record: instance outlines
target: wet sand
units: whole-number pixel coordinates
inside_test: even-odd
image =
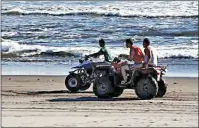
[[[134,90],[125,90],[121,96],[117,98],[107,100],[101,99],[97,99],[92,92],[92,86],[86,91],[74,94],[67,91],[64,84],[65,76],[2,76],[2,127],[70,127],[80,126],[83,127],[101,127],[105,126],[110,127],[162,127],[160,126],[169,127],[198,127],[198,78],[165,78],[168,84],[168,90],[166,94],[163,98],[155,98],[151,100],[138,100]]]

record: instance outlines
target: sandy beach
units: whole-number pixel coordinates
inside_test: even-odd
[[[92,92],[92,87],[86,91],[74,94],[67,91],[64,84],[65,76],[2,76],[2,127],[70,127],[74,127],[78,126],[85,127],[101,127],[105,126],[110,127],[162,127],[160,126],[169,127],[198,127],[198,78],[165,78],[168,84],[168,90],[166,94],[163,98],[155,98],[151,100],[138,100],[134,90],[125,90],[121,96],[117,98],[107,100],[97,99]]]

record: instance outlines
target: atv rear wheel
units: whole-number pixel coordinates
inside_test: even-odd
[[[79,76],[75,74],[71,74],[67,76],[65,80],[65,85],[68,90],[73,93],[76,93],[80,88],[80,84],[81,80]]]
[[[111,98],[112,96],[111,94],[113,93],[113,89],[111,81],[108,79],[103,78],[100,78],[96,79],[93,85],[93,91],[95,95],[99,98]]]
[[[158,80],[158,92],[156,96],[157,97],[163,97],[165,94],[167,90],[167,86],[166,82],[162,79],[161,78],[159,82]]]
[[[150,77],[146,78],[142,78],[138,81],[136,86],[135,88],[135,92],[138,97],[139,98],[144,100],[151,99],[156,96],[156,95],[158,91],[158,85],[156,81],[153,77]]]

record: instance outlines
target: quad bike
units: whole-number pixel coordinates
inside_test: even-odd
[[[71,92],[75,93],[79,91],[80,90],[87,90],[91,85],[95,79],[95,78],[105,75],[103,74],[107,74],[108,69],[110,68],[111,64],[106,62],[94,62],[91,60],[87,60],[89,59],[85,57],[84,59],[80,59],[79,62],[80,64],[77,66],[71,68],[76,70],[72,71],[70,71],[68,76],[66,77],[65,81],[65,85],[67,89]]]
[[[101,77],[96,78],[93,85],[93,91],[95,95],[99,98],[109,98],[116,97],[120,96],[123,92],[124,89],[134,89],[136,94],[137,95],[139,99],[151,99],[155,97],[163,97],[165,94],[167,89],[167,85],[163,79],[162,76],[165,74],[162,72],[166,72],[166,67],[164,66],[160,66],[150,67],[147,69],[141,68],[143,69],[137,69],[133,71],[131,70],[126,71],[127,73],[128,82],[124,84],[121,84],[122,78],[121,71],[117,69],[120,68],[123,63],[120,62],[117,58],[116,61],[112,63],[113,68],[109,68],[109,73],[106,74]]]

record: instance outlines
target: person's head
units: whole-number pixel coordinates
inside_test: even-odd
[[[133,43],[131,39],[129,38],[130,39],[126,39],[126,47],[129,48],[133,45]]]
[[[143,41],[143,47],[146,48],[150,45],[150,40],[147,38],[146,37]]]
[[[100,39],[99,42],[100,47],[104,47],[105,45],[105,43],[104,39]]]

